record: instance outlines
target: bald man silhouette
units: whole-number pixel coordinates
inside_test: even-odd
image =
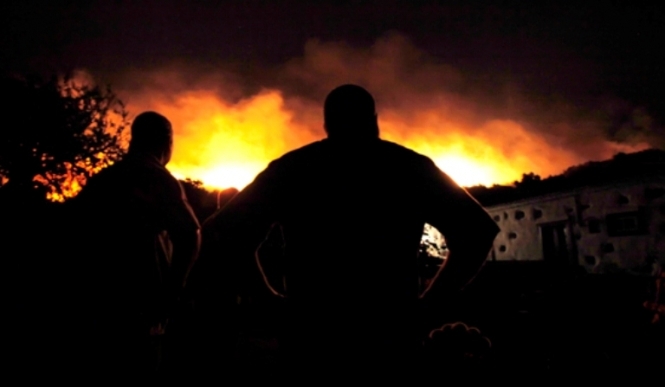
[[[380,364],[378,371],[396,371],[410,362],[420,343],[417,308],[418,300],[429,291],[442,293],[461,288],[471,279],[483,264],[499,228],[479,204],[426,157],[399,145],[380,139],[374,100],[368,91],[358,85],[343,85],[331,91],[324,102],[324,126],[327,138],[288,153],[274,161],[231,201],[203,224],[222,261],[251,256],[274,224],[281,226],[285,245],[284,290],[266,282],[274,294],[285,298],[290,307],[286,338],[291,361],[297,366],[322,367],[328,371],[368,369],[369,364]],[[424,293],[419,290],[417,255],[425,222],[435,226],[445,237],[451,255]]]

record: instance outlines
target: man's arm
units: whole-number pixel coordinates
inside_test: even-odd
[[[284,183],[279,177],[277,163],[273,162],[269,167],[258,175],[254,181],[236,195],[222,208],[204,222],[203,227],[205,237],[204,246],[206,258],[222,260],[220,269],[234,274],[226,273],[230,280],[237,280],[237,274],[245,265],[241,260],[254,257],[269,290],[276,295],[281,295],[269,283],[256,253],[257,249],[266,238],[269,231],[278,218],[281,188]]]
[[[184,287],[188,276],[199,254],[201,243],[201,235],[199,223],[188,201],[183,187],[174,178],[172,185],[169,189],[172,196],[167,204],[167,230],[173,245],[173,251],[169,279],[170,285],[174,294],[178,294]]]
[[[262,249],[265,245],[270,245],[271,238],[274,239],[274,235],[278,233],[283,242],[283,236],[281,228],[279,224],[275,223],[271,227],[265,238],[257,248],[254,254],[256,263],[264,282],[269,290],[273,295],[282,298],[286,298],[285,294],[282,293],[273,285],[275,277],[283,275],[283,270],[276,270],[275,266],[283,263],[273,255],[277,254],[281,255],[283,251],[275,251],[273,245],[272,248]],[[265,258],[267,254],[268,259]]]
[[[437,168],[433,162],[429,161],[424,171],[425,187],[425,209],[428,222],[439,230],[444,236],[449,252],[446,260],[430,283],[427,289],[421,294],[421,298],[430,293],[444,294],[459,290],[472,280],[484,263],[492,246],[494,240],[500,229],[478,202],[465,190],[457,185],[451,178]]]

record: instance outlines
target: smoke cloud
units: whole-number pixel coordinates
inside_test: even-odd
[[[432,158],[440,167],[462,186],[504,184],[520,179],[523,173],[533,172],[544,177],[560,173],[570,166],[591,160],[606,159],[618,152],[630,152],[664,145],[662,132],[646,111],[610,98],[592,106],[579,106],[560,97],[523,91],[519,83],[505,77],[479,77],[464,69],[455,68],[428,55],[399,34],[388,34],[369,47],[353,47],[341,42],[307,41],[302,56],[274,68],[228,68],[184,62],[163,64],[155,67],[122,71],[112,85],[133,116],[145,110],[156,110],[172,120],[175,132],[175,150],[169,168],[177,176],[200,179],[207,185],[221,188],[245,185],[273,159],[288,151],[325,137],[322,116],[323,101],[328,92],[340,84],[353,83],[366,87],[375,97],[382,137],[409,147]]]

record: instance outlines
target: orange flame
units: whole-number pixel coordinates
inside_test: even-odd
[[[297,113],[290,110],[281,91],[266,90],[236,103],[226,101],[213,92],[199,90],[186,92],[167,98],[157,98],[153,95],[142,104],[141,98],[129,108],[134,111],[155,110],[172,120],[175,134],[173,156],[168,168],[176,177],[201,180],[207,188],[243,188],[272,160],[291,150],[325,137],[322,125],[321,108],[310,104],[293,104],[306,111]],[[462,186],[508,184],[521,179],[523,173],[533,172],[545,176],[560,173],[568,166],[587,161],[574,152],[552,144],[540,134],[530,132],[519,123],[509,120],[491,120],[476,128],[456,122],[433,110],[406,115],[402,111],[389,111],[379,112],[379,122],[383,138],[403,145],[432,158],[439,167]],[[607,151],[628,151],[641,149],[645,146],[622,146],[608,142]],[[302,117],[308,117],[307,123]]]
[[[603,121],[578,112],[574,105],[566,103],[533,102],[532,95],[523,95],[509,83],[498,95],[492,95],[466,73],[431,57],[399,34],[389,34],[368,48],[354,48],[342,42],[307,41],[304,54],[262,74],[253,69],[247,73],[257,79],[271,79],[272,87],[248,96],[241,75],[218,68],[206,68],[193,63],[170,63],[158,68],[123,71],[116,84],[118,93],[132,114],[154,109],[171,120],[174,130],[174,153],[168,168],[177,177],[201,180],[207,188],[243,188],[272,160],[289,151],[325,137],[322,119],[322,97],[335,86],[350,82],[366,86],[376,97],[381,136],[432,158],[436,164],[462,186],[508,184],[521,179],[523,174],[531,172],[545,177],[563,172],[568,167],[588,161],[606,159],[616,153],[642,150],[649,146],[646,142],[626,144],[608,140]],[[71,181],[72,195],[76,192],[83,181]],[[86,73],[76,75],[83,83],[91,81]]]
[[[35,176],[34,181],[46,187],[47,188],[46,199],[55,202],[62,202],[75,196],[81,191],[87,180],[86,176],[75,172],[72,164],[65,161],[64,166],[67,171],[63,174],[46,173],[42,175]],[[94,175],[107,166],[113,165],[113,161],[107,159],[102,152],[96,156],[101,160],[97,163],[94,163],[89,159],[82,160],[77,162],[78,166],[86,170],[90,175]],[[60,192],[55,186],[56,182],[60,187]]]
[[[221,100],[212,93],[206,92],[193,92],[183,94],[172,103],[162,102],[155,104],[152,108],[168,117],[173,125],[175,134],[173,157],[167,168],[177,177],[200,180],[209,188],[243,188],[271,161],[286,152],[316,139],[313,135],[308,135],[307,129],[292,121],[292,114],[284,108],[283,99],[278,91],[265,91],[249,99],[243,100],[236,104],[231,104]]]
[[[147,70],[126,70],[117,84],[120,88],[119,95],[134,115],[149,109],[160,112],[171,120],[174,130],[174,154],[168,167],[176,177],[200,180],[209,188],[243,188],[272,160],[289,151],[325,137],[322,116],[323,96],[334,87],[348,82],[366,86],[376,98],[382,138],[398,143],[432,158],[439,167],[462,186],[508,184],[521,179],[522,174],[532,172],[545,177],[563,172],[567,167],[591,160],[608,158],[618,151],[629,152],[649,147],[644,143],[627,145],[607,140],[602,121],[581,122],[571,104],[534,104],[531,97],[509,87],[498,96],[492,95],[464,72],[430,57],[400,34],[387,34],[368,48],[352,47],[342,42],[307,41],[303,56],[289,60],[281,66],[258,74],[255,68],[247,73],[255,79],[263,79],[274,86],[248,96],[242,75],[219,68],[209,68],[192,63],[172,63]]]

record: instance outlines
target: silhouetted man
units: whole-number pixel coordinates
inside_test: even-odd
[[[354,85],[344,85],[333,90],[325,99],[324,122],[327,138],[291,152],[274,161],[227,205],[206,221],[204,228],[206,235],[214,235],[221,259],[231,260],[253,254],[275,222],[282,227],[285,248],[284,295],[291,308],[287,327],[291,361],[307,367],[321,367],[334,373],[378,365],[380,372],[394,371],[412,358],[420,340],[418,329],[417,305],[419,294],[417,255],[425,222],[435,226],[445,237],[451,253],[430,290],[440,292],[461,288],[474,276],[485,260],[499,228],[479,204],[426,157],[401,146],[380,139],[374,100],[365,89]]]
[[[131,125],[131,139],[128,153],[122,160],[93,176],[75,200],[84,226],[82,274],[85,286],[80,290],[89,303],[85,308],[90,311],[93,320],[87,328],[93,330],[88,339],[99,348],[90,350],[100,358],[92,358],[93,365],[117,372],[153,372],[158,362],[159,351],[154,343],[163,333],[174,303],[183,287],[189,271],[197,256],[200,243],[200,226],[185,196],[182,186],[165,168],[171,157],[173,136],[171,124],[164,116],[154,112],[146,112],[137,116]]]

